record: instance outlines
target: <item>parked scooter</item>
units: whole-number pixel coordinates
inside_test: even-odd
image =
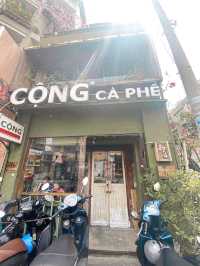
[[[12,200],[0,203],[0,232],[5,228],[8,222],[10,217],[12,216],[10,212],[13,207],[17,207],[18,205],[18,200],[16,199],[14,200]],[[5,243],[1,241],[1,237],[0,240],[0,247],[3,244]]]
[[[83,206],[87,199],[91,198],[91,196],[86,197],[75,194],[70,195],[65,197],[58,210],[53,216],[60,215],[61,221],[60,225],[61,229],[61,235],[58,239],[53,241],[52,245],[43,252],[38,255],[31,264],[31,266],[51,266],[55,265],[64,266],[75,266],[78,262],[81,257],[87,256],[87,252],[88,250],[87,246],[88,226],[88,219],[86,211]],[[82,183],[84,188],[87,184],[89,179],[85,178]]]
[[[132,213],[132,217],[139,220],[139,225],[140,229],[138,235],[138,239],[136,240],[137,250],[137,255],[140,262],[142,266],[146,266],[155,265],[159,258],[160,254],[161,246],[164,245],[168,247],[173,247],[173,238],[170,232],[166,229],[166,224],[163,220],[160,215],[160,209],[164,203],[159,200],[153,200],[149,201],[145,201],[141,209],[140,218],[136,213]],[[160,189],[158,182],[154,186],[154,190],[157,191]]]
[[[166,247],[163,247],[161,251],[161,254],[160,259],[158,262],[157,266],[167,265],[171,265],[172,263],[176,265],[186,265],[200,266],[200,255],[194,255],[194,254],[181,257],[172,250],[168,249],[166,251]],[[196,244],[197,250],[196,248],[196,253],[199,254],[200,242],[200,238],[198,235],[196,238]]]
[[[52,221],[51,217],[47,217],[42,211],[44,203],[44,199],[36,200],[21,200],[16,200],[18,207],[17,211],[14,215],[12,214],[8,215],[3,211],[1,209],[0,215],[6,217],[6,222],[10,222],[2,231],[0,235],[0,242],[2,245],[0,248],[0,265],[4,266],[15,265],[23,266],[28,265],[35,255],[47,248],[50,244],[52,240]]]
[[[169,266],[173,265],[180,266],[200,266],[200,260],[198,256],[192,256],[183,258],[178,255],[174,250],[168,247],[164,246],[163,246],[160,251],[160,256],[156,264],[156,266]]]

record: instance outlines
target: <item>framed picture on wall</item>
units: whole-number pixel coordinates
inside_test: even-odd
[[[155,142],[155,151],[156,161],[159,162],[171,162],[172,160],[172,158],[170,150],[169,144],[166,140],[166,142]]]

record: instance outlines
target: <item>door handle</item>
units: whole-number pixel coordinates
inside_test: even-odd
[[[111,181],[106,181],[106,193],[111,193]]]

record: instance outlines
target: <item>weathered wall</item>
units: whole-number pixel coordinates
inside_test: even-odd
[[[28,85],[27,81],[26,74],[28,70],[26,58],[25,54],[22,48],[21,49],[2,25],[0,28],[0,49],[1,53],[0,68],[0,77],[5,85],[0,88],[1,92],[0,99],[0,103],[2,104],[2,108],[1,112],[3,113],[12,119],[15,119],[15,113],[11,112],[4,107],[5,102],[8,101],[8,90],[12,88],[16,88],[18,86],[26,86]],[[0,155],[1,163],[3,160],[3,167],[1,170],[1,175],[3,176],[6,163],[8,155],[8,152],[5,158]],[[8,185],[8,190],[11,187]],[[10,182],[8,177],[8,183]]]
[[[21,49],[2,25],[0,28],[0,49],[1,53],[0,68],[0,79],[2,79],[12,88],[16,86],[25,86],[29,85],[28,76],[29,69],[26,56],[22,48]]]
[[[123,104],[119,105],[114,105],[98,107],[92,106],[83,108],[78,106],[68,109],[64,112],[59,112],[51,111],[47,112],[41,111],[37,114],[33,115],[32,122],[30,130],[30,137],[35,137],[76,136],[106,135],[109,134],[117,134],[138,133],[143,132],[143,128],[141,120],[141,116],[137,109],[130,105],[126,105]]]
[[[25,134],[22,145],[13,144],[11,147],[11,151],[8,160],[17,162],[17,171],[13,173],[6,172],[2,186],[3,200],[11,198],[17,190],[19,191],[22,186],[23,181],[22,174],[22,169],[27,149],[28,139],[32,137],[45,137],[68,136],[87,136],[127,134],[145,134],[145,139],[149,165],[152,168],[156,166],[153,142],[158,141],[168,141],[172,144],[168,123],[165,104],[161,103],[156,103],[152,104],[142,105],[142,109],[130,104],[113,105],[98,107],[93,106],[81,107],[79,106],[67,108],[63,111],[59,111],[36,110],[31,113],[27,111],[23,111],[23,115],[18,115],[18,122],[25,126]]]
[[[9,84],[11,83],[14,77],[16,70],[18,64],[20,59],[20,49],[18,46],[3,26],[1,27],[0,28],[0,49],[1,53],[0,68],[0,78],[4,80]]]
[[[140,112],[132,106],[120,105],[112,106],[101,107],[100,109],[94,106],[81,109],[80,107],[70,109],[60,112],[56,111],[52,112],[41,110],[35,113],[23,112],[23,116],[19,114],[17,121],[25,127],[25,132],[22,144],[21,145],[13,144],[11,146],[11,151],[7,162],[17,162],[17,170],[12,173],[6,172],[3,181],[1,189],[3,196],[2,200],[6,200],[14,196],[16,191],[21,191],[23,179],[22,176],[22,168],[27,149],[28,141],[29,137],[46,137],[67,136],[102,135],[111,134],[113,135],[118,134],[139,133],[143,132],[141,116]]]
[[[163,104],[157,104],[146,106],[143,110],[143,122],[145,138],[147,152],[148,158],[149,167],[153,169],[156,167],[156,162],[154,148],[154,143],[157,142],[163,142],[167,141],[169,142],[174,162],[175,160],[173,146],[171,134],[170,132],[168,120],[166,108],[165,104],[161,103]]]

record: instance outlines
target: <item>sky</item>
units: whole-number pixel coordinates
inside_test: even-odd
[[[173,108],[176,104],[179,101],[185,97],[184,89],[181,81],[168,44],[157,16],[152,5],[151,0],[84,0],[86,10],[87,22],[89,23],[111,22],[116,23],[131,23],[138,22],[142,24],[151,37],[154,43],[156,48],[164,79],[163,86],[165,88],[168,81],[176,81],[176,87],[167,89],[165,96],[168,100],[168,107]],[[199,34],[200,16],[199,12],[200,8],[200,0],[159,0],[165,10],[169,19],[176,20],[177,24],[175,30],[193,69],[197,79],[200,79],[200,34]]]

